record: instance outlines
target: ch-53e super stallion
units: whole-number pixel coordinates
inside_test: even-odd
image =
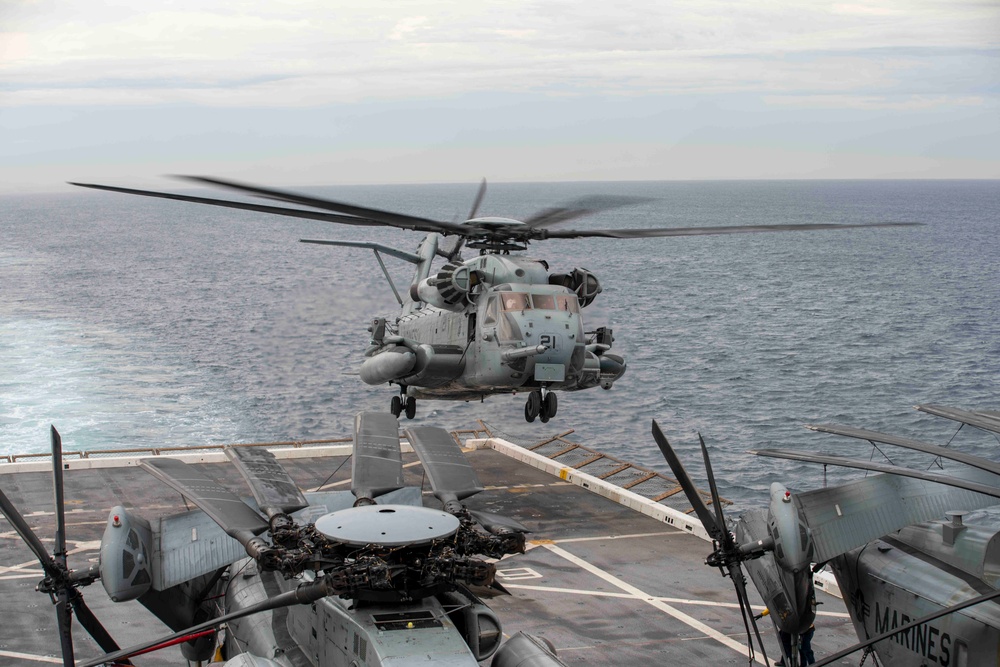
[[[402,310],[397,315],[372,319],[371,337],[359,375],[369,385],[397,384],[399,393],[391,399],[390,411],[397,416],[415,417],[417,399],[477,401],[490,395],[528,392],[524,410],[525,420],[547,422],[558,410],[556,390],[575,391],[598,387],[609,390],[627,369],[624,357],[610,352],[614,338],[611,328],[585,326],[581,310],[590,305],[602,290],[598,277],[582,267],[551,271],[547,261],[523,254],[530,242],[551,239],[590,238],[620,239],[762,232],[818,230],[905,225],[916,223],[840,224],[799,224],[621,229],[563,229],[556,226],[580,217],[638,201],[627,197],[591,197],[541,211],[523,220],[477,215],[485,193],[484,180],[466,221],[457,224],[208,177],[183,177],[193,181],[314,209],[309,210],[93,184],[72,183],[83,187],[351,225],[385,226],[422,232],[426,234],[414,253],[371,242],[308,240],[303,242],[372,249]],[[409,289],[400,295],[385,267],[381,253],[416,265]],[[476,257],[462,258],[465,247],[479,252]],[[444,264],[432,267],[438,257]]]
[[[849,426],[828,424],[806,426],[812,430],[867,440],[876,448],[885,443],[965,465],[947,474],[839,456],[777,450],[759,450],[757,455],[862,469],[882,473],[837,486],[794,493],[777,481],[771,485],[768,509],[749,509],[733,524],[728,524],[716,499],[714,514],[695,491],[690,476],[654,420],[653,435],[716,547],[706,562],[732,578],[749,636],[751,623],[766,664],[766,652],[748,601],[741,565],[746,568],[769,611],[776,630],[787,634],[790,655],[784,655],[784,665],[799,665],[798,637],[809,630],[816,616],[813,574],[829,564],[839,585],[860,643],[828,656],[818,656],[817,667],[830,664],[860,649],[884,667],[923,665],[957,667],[996,664],[1000,658],[1000,524],[995,514],[963,522],[966,512],[1000,504],[1000,464],[948,448],[908,438]],[[916,409],[994,433],[1000,434],[1000,413],[924,405]],[[713,499],[718,497],[705,441],[700,442]]]
[[[56,609],[63,666],[128,665],[131,657],[177,645],[190,665],[222,659],[227,667],[321,667],[439,665],[450,667],[475,667],[492,658],[491,667],[557,667],[562,664],[545,641],[520,632],[504,642],[499,617],[474,593],[494,586],[495,559],[524,551],[526,528],[510,517],[467,508],[462,501],[484,489],[454,438],[444,429],[426,425],[407,429],[406,436],[421,461],[441,509],[423,506],[421,487],[404,485],[397,417],[369,412],[356,415],[350,491],[302,492],[272,453],[261,447],[230,446],[224,450],[254,494],[246,502],[195,467],[177,459],[145,459],[140,467],[195,504],[196,510],[147,519],[138,510],[117,506],[109,512],[98,563],[80,571],[68,568],[61,438],[52,427],[52,449],[56,518],[55,546],[52,554],[2,490],[0,510],[38,559],[46,575],[36,589],[51,596]],[[99,580],[114,603],[136,600],[176,633],[122,649],[84,601],[79,589]],[[73,615],[107,654],[75,663],[71,628]]]

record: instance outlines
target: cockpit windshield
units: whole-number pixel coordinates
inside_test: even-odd
[[[505,311],[516,311],[530,309],[531,307],[528,294],[520,293],[510,292],[502,295],[503,306]]]
[[[504,311],[521,311],[529,309],[570,312],[571,313],[580,313],[579,300],[575,295],[553,294],[529,294],[514,292],[510,292],[501,295]]]

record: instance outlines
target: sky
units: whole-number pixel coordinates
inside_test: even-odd
[[[867,2],[664,0],[414,0],[347,2],[336,0],[0,0],[0,194],[66,190],[65,180],[164,187],[163,173],[209,174],[272,185],[510,181],[888,178],[1000,178],[1000,0],[882,0]]]

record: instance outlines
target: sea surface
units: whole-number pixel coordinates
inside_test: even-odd
[[[808,432],[801,424],[839,422],[955,446],[997,460],[998,438],[912,410],[917,403],[937,403],[972,409],[1000,410],[1000,181],[765,181],[491,184],[479,215],[523,216],[586,195],[636,196],[646,201],[567,224],[591,228],[799,223],[920,222],[920,227],[626,240],[553,240],[532,244],[528,254],[548,260],[554,271],[584,266],[598,275],[605,291],[584,312],[587,327],[611,326],[629,371],[612,389],[560,394],[559,415],[547,424],[523,422],[523,397],[495,396],[482,403],[420,401],[417,421],[459,430],[483,420],[522,443],[574,429],[571,439],[638,463],[668,471],[649,433],[653,418],[679,447],[698,481],[704,481],[697,441],[699,431],[709,445],[721,493],[743,507],[762,503],[772,480],[805,490],[824,484],[822,467],[753,457],[750,448],[790,448],[883,458],[866,443]],[[397,305],[370,251],[300,244],[300,238],[370,240],[413,251],[422,236],[416,232],[345,226],[84,190],[62,194],[0,197],[0,454],[47,451],[49,423],[59,427],[68,450],[297,440],[349,436],[356,411],[386,409],[396,388],[368,387],[357,376],[372,316],[395,314]],[[315,195],[445,220],[465,219],[478,185],[357,186],[301,189]],[[926,467],[932,462],[886,447],[892,461]],[[408,285],[411,266],[387,259],[398,286]],[[829,484],[864,474],[829,469]]]

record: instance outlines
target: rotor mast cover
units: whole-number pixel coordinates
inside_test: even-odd
[[[333,512],[322,517],[315,522],[316,529],[329,539],[346,544],[360,546],[375,544],[383,546],[415,546],[451,536],[459,530],[460,522],[456,517],[444,511],[408,505],[367,505]]]

